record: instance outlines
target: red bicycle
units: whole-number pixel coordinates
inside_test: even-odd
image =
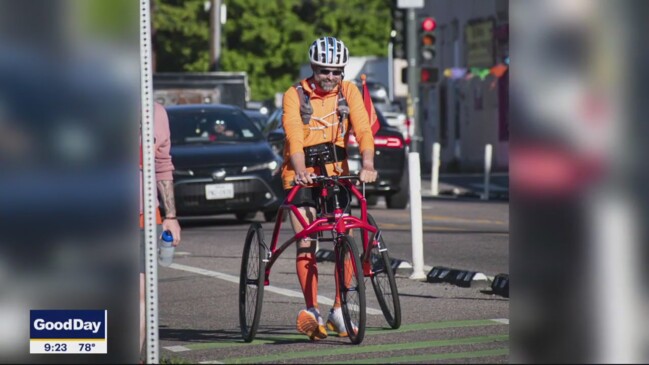
[[[246,237],[241,264],[239,298],[239,312],[241,331],[244,341],[251,342],[255,337],[260,321],[263,299],[264,287],[269,284],[271,268],[278,258],[287,247],[302,239],[317,235],[318,242],[333,242],[335,260],[342,311],[346,328],[357,328],[357,331],[348,331],[349,338],[353,344],[360,344],[364,338],[366,318],[365,286],[364,277],[369,277],[386,320],[392,329],[399,328],[401,323],[401,308],[395,278],[387,248],[380,230],[372,216],[367,213],[367,204],[365,198],[352,181],[357,180],[358,176],[315,176],[314,186],[320,187],[319,206],[315,220],[309,225],[292,202],[297,193],[303,187],[298,185],[293,187],[280,207],[274,228],[270,247],[265,243],[263,230],[260,223],[251,224]],[[293,212],[304,228],[278,247],[279,234],[284,215]],[[363,251],[360,255],[354,240],[349,234],[349,229],[360,229],[360,236],[363,243]],[[350,214],[352,195],[356,197],[360,204],[360,218]],[[339,206],[338,195],[339,190],[348,193],[347,205],[343,207]],[[333,199],[333,212],[328,212],[326,202]],[[331,237],[324,237],[326,232],[331,232]]]

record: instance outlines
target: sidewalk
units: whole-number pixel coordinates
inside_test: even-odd
[[[422,176],[421,181],[421,193],[422,199],[450,198],[465,197],[470,197],[481,198],[470,190],[458,185],[447,183],[440,180],[438,183],[438,195],[436,196],[432,195],[431,188],[431,178],[428,176]]]
[[[421,193],[422,199],[455,199],[459,198],[474,199],[481,199],[484,192],[483,181],[483,176],[479,174],[442,174],[439,179],[438,184],[438,196],[433,196],[431,190],[431,179],[430,175],[421,175]],[[509,200],[509,188],[502,188],[496,182],[491,182],[491,186],[489,194],[489,200]],[[468,184],[456,184],[448,181],[448,177],[459,177],[457,176],[468,177],[476,177],[476,185],[481,186],[472,188],[465,186]]]

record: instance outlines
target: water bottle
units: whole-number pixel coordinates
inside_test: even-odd
[[[166,267],[171,265],[173,258],[175,248],[173,245],[173,237],[170,231],[164,231],[162,234],[162,239],[159,246],[159,255],[158,260],[160,265]]]

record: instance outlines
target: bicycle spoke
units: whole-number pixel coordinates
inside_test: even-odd
[[[266,250],[263,241],[263,233],[260,223],[254,223],[250,227],[247,235],[242,258],[240,278],[239,307],[239,313],[242,336],[247,343],[253,340],[259,324],[263,298],[265,271],[265,264],[264,259]]]
[[[400,302],[396,282],[385,242],[383,236],[380,236],[379,242],[373,242],[370,254],[370,261],[372,269],[371,282],[385,318],[389,325],[394,329],[399,328],[401,323],[401,315]],[[368,223],[373,226],[378,228],[375,221],[371,215],[368,215]],[[381,248],[379,251],[379,243]]]
[[[344,320],[348,335],[352,343],[359,344],[363,340],[365,328],[365,293],[364,280],[356,247],[352,238],[348,236],[342,236],[337,244],[338,255],[336,263],[338,272],[339,289]]]

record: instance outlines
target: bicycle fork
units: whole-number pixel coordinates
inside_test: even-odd
[[[264,249],[265,257],[261,259],[264,264],[265,269],[264,270],[264,286],[268,286],[269,284],[269,280],[270,268],[268,267],[268,263],[270,262],[272,255],[271,251],[263,239],[259,240]]]
[[[342,245],[340,243],[340,238],[344,235],[339,234],[335,239],[334,252],[336,260],[335,271],[336,291],[337,295],[341,292],[347,292],[351,288],[354,269],[354,265],[353,260],[341,256]],[[341,304],[346,304],[346,296],[340,295]],[[341,277],[345,278],[341,282]]]
[[[369,245],[367,250],[364,250],[361,260],[362,263],[364,276],[368,277],[372,277],[375,273],[373,266],[372,257],[372,248],[376,245],[380,254],[387,251],[387,247],[384,247],[381,243],[381,230],[379,229],[372,239]]]

